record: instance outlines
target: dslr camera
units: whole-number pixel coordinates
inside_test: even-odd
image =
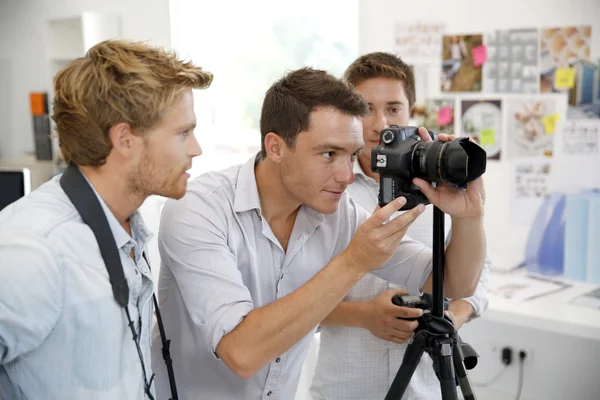
[[[403,196],[408,200],[401,210],[409,210],[420,204],[430,204],[426,197],[412,181],[415,176],[437,185],[445,183],[460,189],[466,189],[467,183],[479,177],[485,172],[487,156],[485,151],[482,147],[466,138],[462,138],[447,142],[440,142],[432,131],[428,131],[433,141],[424,142],[419,135],[417,127],[402,127],[393,125],[381,131],[379,146],[373,147],[371,157],[371,169],[380,175],[380,188],[378,201],[380,206],[384,206],[398,197]]]

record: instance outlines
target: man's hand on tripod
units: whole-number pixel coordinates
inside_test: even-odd
[[[361,325],[375,336],[384,340],[400,344],[405,343],[412,335],[414,331],[418,326],[418,321],[414,320],[413,321],[398,318],[419,318],[422,314],[422,310],[417,308],[400,307],[392,303],[392,297],[396,294],[406,294],[406,291],[398,289],[399,290],[388,290],[383,292],[369,302],[363,303],[362,312]]]

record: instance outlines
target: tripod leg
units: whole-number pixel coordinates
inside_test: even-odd
[[[434,363],[434,367],[437,371],[443,400],[457,400],[458,398],[456,387],[456,383],[454,371],[452,344],[452,339],[445,337],[443,338],[435,339],[431,355]]]
[[[425,340],[425,335],[423,331],[415,333],[405,352],[401,365],[391,385],[385,398],[385,400],[401,400],[412,377],[419,363],[424,352]]]
[[[459,343],[455,342],[453,349],[453,359],[456,375],[457,380],[460,386],[461,390],[464,400],[476,400],[476,397],[468,375],[467,370],[465,366],[463,361],[464,357]]]

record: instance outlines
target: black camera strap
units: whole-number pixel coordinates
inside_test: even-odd
[[[129,297],[129,289],[115,240],[100,202],[85,178],[76,165],[70,163],[60,180],[60,185],[84,221],[91,229],[96,239],[108,273],[114,297],[118,304],[125,309],[131,331],[136,344],[144,376],[144,380],[146,394],[152,399],[150,388],[153,378],[148,382],[143,358],[139,344],[139,339],[131,319],[128,307]],[[162,345],[162,353],[167,369],[171,390],[172,400],[178,400],[172,360],[170,354],[170,340],[167,340],[155,293],[153,293],[153,299]],[[143,256],[150,269],[150,264],[144,252]]]

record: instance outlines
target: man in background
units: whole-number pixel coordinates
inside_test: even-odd
[[[397,319],[405,308],[393,305],[391,298],[398,293],[406,293],[406,287],[401,288],[368,273],[352,288],[344,299],[321,324],[319,355],[310,393],[315,400],[380,400],[384,398],[399,368],[408,342],[417,326],[417,322]],[[358,162],[354,164],[355,182],[346,189],[353,200],[368,210],[374,209],[378,203],[379,176],[371,170],[371,149],[379,144],[380,132],[391,125],[408,126],[410,113],[415,101],[415,88],[414,77],[408,65],[392,54],[378,52],[361,56],[349,66],[344,76],[364,97],[369,105],[369,113],[362,120],[365,147],[358,156]],[[487,259],[475,295],[464,299],[457,299],[450,302],[448,312],[457,330],[467,321],[483,312],[487,306],[487,277],[490,263]],[[433,370],[432,361],[428,354],[424,354],[403,398],[410,400],[420,400],[441,399],[439,382]],[[407,235],[432,248],[433,206],[428,206],[425,212],[408,228]]]

